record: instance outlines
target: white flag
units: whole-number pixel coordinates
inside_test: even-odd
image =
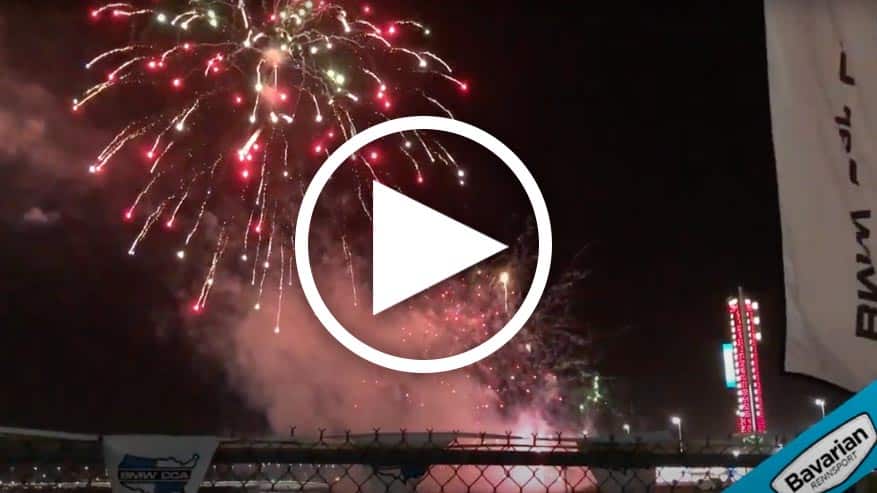
[[[109,435],[103,439],[104,459],[114,493],[197,493],[219,443],[216,437],[195,436],[126,435]]]
[[[877,197],[875,167],[877,136],[877,2],[866,0],[765,0],[765,9],[772,127],[777,169],[783,240],[787,318],[786,370],[810,375],[856,391],[877,378],[877,280],[872,253],[873,235],[877,234]]]

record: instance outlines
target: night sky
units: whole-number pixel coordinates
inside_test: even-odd
[[[376,9],[427,20],[435,33],[435,51],[444,54],[473,85],[457,116],[500,137],[528,164],[545,194],[554,224],[556,265],[562,265],[584,248],[583,265],[590,273],[571,298],[576,313],[597,341],[597,369],[617,382],[638,429],[666,429],[669,415],[679,413],[694,436],[732,432],[734,395],[724,388],[719,345],[728,338],[725,300],[740,283],[761,304],[765,338],[762,347],[768,425],[775,434],[796,434],[819,416],[811,399],[826,396],[831,407],[844,399],[845,392],[809,378],[782,373],[784,306],[780,230],[770,124],[762,5],[744,2],[689,1],[660,6],[630,2],[588,4],[573,12],[554,2],[445,1],[372,1]],[[198,432],[264,429],[264,418],[232,390],[221,364],[203,352],[203,336],[189,330],[177,311],[179,286],[169,285],[161,259],[125,255],[131,231],[121,226],[113,199],[81,178],[89,151],[96,149],[84,127],[103,133],[100,122],[70,121],[69,100],[90,81],[81,68],[83,61],[106,46],[105,34],[89,25],[85,4],[5,1],[0,8],[0,226],[0,321],[0,425],[85,431]],[[22,113],[48,126],[44,136],[30,141]],[[62,150],[55,154],[38,152],[44,145]]]

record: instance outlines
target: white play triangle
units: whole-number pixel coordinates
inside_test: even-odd
[[[412,199],[373,180],[373,261],[372,265],[373,303],[373,314],[377,314],[507,248],[507,246]]]

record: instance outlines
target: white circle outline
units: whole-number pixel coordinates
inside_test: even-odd
[[[480,361],[501,348],[519,332],[537,307],[548,281],[552,251],[551,225],[545,200],[535,180],[521,160],[503,143],[478,127],[453,119],[431,116],[413,116],[394,119],[373,126],[355,135],[332,153],[318,170],[306,191],[298,214],[295,231],[295,253],[297,270],[304,295],[315,315],[333,337],[351,352],[372,363],[396,371],[412,373],[437,373],[455,370]],[[435,130],[462,136],[483,146],[503,161],[511,170],[526,192],[536,217],[538,246],[537,263],[532,283],[520,307],[504,327],[480,345],[451,356],[433,359],[415,359],[401,357],[380,351],[361,341],[338,322],[320,295],[310,266],[309,243],[310,225],[319,196],[333,174],[346,160],[361,148],[387,135],[415,130]]]

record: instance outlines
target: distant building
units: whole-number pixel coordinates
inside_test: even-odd
[[[758,344],[761,339],[761,330],[758,302],[745,296],[742,288],[738,288],[737,296],[728,299],[727,306],[731,336],[730,348],[725,350],[726,384],[736,390],[737,401],[736,410],[736,432],[742,435],[757,435],[766,433],[767,426],[764,413],[763,392],[759,361]]]

